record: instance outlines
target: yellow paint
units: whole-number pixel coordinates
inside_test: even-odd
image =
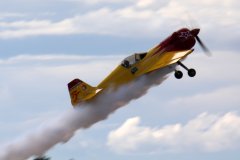
[[[88,87],[84,90],[81,86],[77,86],[70,90],[71,101],[73,105],[74,106],[81,102],[88,101],[90,100],[97,95],[101,93],[102,92],[98,89],[103,90],[107,89],[111,87],[113,88],[117,88],[122,85],[130,82],[140,76],[157,69],[160,69],[167,66],[175,63],[180,60],[184,58],[188,55],[193,52],[193,48],[192,50],[165,52],[163,50],[157,51],[159,50],[159,46],[158,46],[154,48],[150,50],[149,50],[144,58],[131,65],[131,67],[127,68],[123,67],[121,64],[116,67],[97,87],[93,87],[87,84],[88,83],[82,83]],[[132,73],[132,70],[137,70],[136,72]]]

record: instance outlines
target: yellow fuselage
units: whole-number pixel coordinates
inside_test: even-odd
[[[143,59],[139,61],[132,65],[128,68],[123,67],[120,63],[116,68],[96,87],[100,89],[105,89],[110,87],[117,88],[117,87],[130,82],[140,76],[155,70],[158,69],[165,67],[171,64],[175,63],[180,59],[181,59],[191,53],[194,50],[187,50],[179,52],[174,51],[170,52],[165,52],[157,47],[151,49]],[[132,69],[133,70],[138,70],[134,73],[132,73]]]

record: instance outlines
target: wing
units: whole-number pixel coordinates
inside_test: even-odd
[[[194,51],[194,49],[190,49],[192,50],[178,51],[167,52],[161,55],[161,57],[160,57],[158,62],[153,65],[147,72],[150,72],[154,70],[159,69],[164,67],[175,63],[180,60],[185,58],[188,55]]]

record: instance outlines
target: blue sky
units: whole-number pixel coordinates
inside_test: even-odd
[[[53,0],[49,1],[41,0],[11,0],[0,3],[0,23],[0,68],[1,72],[0,97],[1,106],[0,121],[0,142],[2,146],[13,141],[29,132],[34,132],[39,126],[49,123],[55,118],[71,109],[70,101],[66,84],[74,78],[78,77],[92,85],[97,85],[124,57],[136,52],[146,51],[162,40],[174,31],[182,27],[201,27],[200,36],[212,51],[213,55],[211,58],[204,56],[196,44],[196,52],[188,57],[185,64],[196,69],[198,75],[194,78],[188,78],[185,73],[183,80],[176,80],[173,75],[161,85],[151,89],[148,94],[113,113],[107,120],[98,123],[86,130],[79,130],[71,140],[64,144],[58,144],[46,153],[53,159],[66,160],[71,158],[88,160],[99,159],[167,159],[180,159],[184,160],[193,159],[239,159],[240,121],[239,105],[240,83],[239,69],[240,14],[239,10],[240,4],[237,0],[203,0],[197,3],[189,0],[176,1],[138,0],[118,0],[114,1],[106,0]]]

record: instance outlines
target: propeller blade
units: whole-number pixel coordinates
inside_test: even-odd
[[[206,46],[197,35],[195,36],[197,41],[200,45],[204,52],[207,56],[211,56],[212,55],[208,48]]]

